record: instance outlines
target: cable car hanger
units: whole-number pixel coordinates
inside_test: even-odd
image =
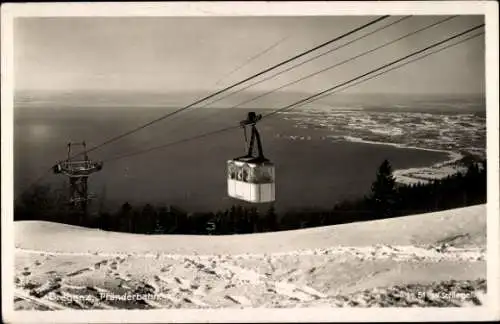
[[[255,163],[264,163],[269,161],[264,155],[260,135],[256,127],[256,123],[262,119],[262,115],[260,114],[257,115],[255,112],[249,112],[245,120],[240,121],[240,125],[244,131],[245,142],[249,145],[247,145],[248,150],[246,155],[237,158],[234,160],[241,160],[246,162]],[[250,142],[248,143],[247,137],[247,133],[246,126],[251,126]],[[255,140],[257,143],[257,151],[258,155],[254,157],[254,148]]]

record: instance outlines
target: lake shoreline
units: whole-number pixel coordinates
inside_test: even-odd
[[[429,166],[399,169],[394,170],[393,173],[397,183],[404,184],[427,183],[433,178],[426,179],[415,175],[420,173],[438,169],[449,165],[455,163],[464,157],[464,155],[458,152],[446,150],[409,146],[404,144],[387,142],[381,142],[366,140],[358,137],[348,136],[342,136],[344,141],[356,143],[362,143],[376,145],[381,145],[390,146],[403,149],[411,149],[432,152],[444,153],[448,155],[448,159],[433,164]],[[454,173],[445,173],[451,175],[460,171],[456,168]]]

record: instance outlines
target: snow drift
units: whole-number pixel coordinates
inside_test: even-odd
[[[368,307],[377,306],[420,307],[427,306],[450,307],[482,305],[486,289],[486,205],[480,205],[434,213],[367,222],[271,233],[221,236],[153,235],[139,235],[108,232],[40,221],[24,221],[15,223],[15,309],[57,310],[64,309],[124,309],[286,307]]]
[[[15,223],[15,244],[17,248],[59,252],[112,253],[161,253],[184,254],[231,254],[254,253],[272,253],[311,249],[325,248],[335,246],[369,246],[377,244],[402,245],[424,245],[450,241],[454,241],[454,246],[485,245],[486,237],[486,205],[476,206],[424,214],[373,221],[269,233],[212,236],[190,235],[147,235],[110,232],[42,221],[21,221]]]

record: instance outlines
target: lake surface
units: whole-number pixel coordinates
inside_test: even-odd
[[[245,154],[245,144],[242,130],[238,129],[167,147],[163,149],[115,160],[113,158],[198,135],[207,132],[234,125],[245,117],[246,111],[238,109],[227,110],[210,108],[187,111],[89,153],[90,159],[105,160],[103,170],[89,178],[89,189],[111,206],[128,201],[133,204],[155,203],[176,204],[189,211],[222,209],[239,202],[226,196],[226,160]],[[281,210],[310,207],[332,207],[338,200],[357,197],[369,192],[377,168],[386,157],[396,169],[426,166],[446,159],[447,155],[443,153],[393,147],[382,145],[325,140],[328,130],[295,128],[293,122],[276,115],[259,125],[266,156],[276,164],[276,209]],[[172,111],[159,109],[121,108],[102,109],[81,107],[77,109],[69,108],[16,108],[14,124],[14,191],[16,195],[43,173],[48,174],[42,181],[61,188],[67,180],[64,176],[50,174],[46,170],[67,155],[67,141],[86,141],[89,148]],[[306,136],[309,140],[292,140],[282,134]],[[74,153],[81,152],[77,147]]]

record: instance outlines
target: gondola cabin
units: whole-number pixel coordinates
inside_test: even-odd
[[[263,203],[275,201],[275,167],[273,163],[264,157],[261,143],[260,136],[255,126],[256,122],[262,118],[261,114],[257,116],[254,112],[250,112],[246,120],[241,121],[240,125],[244,128],[246,141],[246,126],[251,124],[251,138],[248,147],[247,155],[227,161],[227,175],[228,195],[233,198],[253,203]],[[255,141],[257,143],[258,155],[253,157],[253,150]]]
[[[271,202],[275,200],[275,191],[274,174],[275,170],[274,165],[270,162],[264,162],[256,163],[249,159],[241,158],[227,161],[228,187],[228,195],[231,197],[253,203],[260,203]]]

